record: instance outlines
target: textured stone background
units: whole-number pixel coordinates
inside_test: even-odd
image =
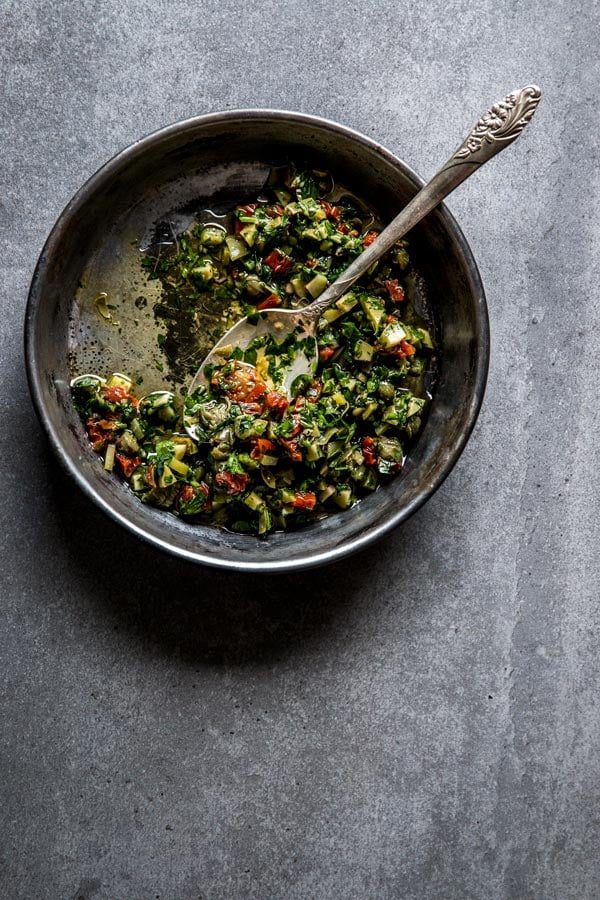
[[[600,896],[599,777],[599,502],[597,394],[599,233],[597,4],[480,0],[264,3],[88,0],[55,2],[0,0],[0,165],[1,565],[0,894],[8,900],[123,900],[217,898],[445,898],[595,898]],[[22,321],[31,272],[48,231],[75,189],[107,158],[143,133],[192,114],[244,106],[271,106],[321,114],[372,135],[428,177],[489,103],[532,80],[546,92],[533,124],[519,143],[461,188],[449,203],[472,245],[488,292],[493,340],[489,385],[481,418],[462,460],[440,491],[409,523],[372,550],[327,570],[273,578],[227,576],[182,565],[141,545],[97,513],[57,472],[29,403],[22,356]]]

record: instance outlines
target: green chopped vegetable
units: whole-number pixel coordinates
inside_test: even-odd
[[[155,391],[138,400],[130,376],[115,372],[106,379],[90,373],[72,380],[73,403],[84,421],[93,449],[102,457],[105,469],[124,479],[141,500],[183,518],[263,538],[274,530],[288,530],[348,508],[403,469],[405,453],[420,430],[428,402],[423,380],[435,347],[430,328],[416,316],[404,289],[410,262],[405,242],[400,242],[321,317],[318,339],[319,367],[315,375],[296,378],[289,398],[282,392],[279,380],[303,346],[293,335],[280,344],[269,334],[257,338],[245,349],[229,346],[206,372],[209,383],[181,404],[171,390]],[[159,278],[182,315],[198,316],[214,342],[242,315],[257,319],[260,309],[300,307],[321,294],[374,237],[373,215],[338,192],[336,202],[327,198],[333,181],[326,173],[291,169],[266,199],[234,208],[226,226],[197,223],[177,238],[171,250],[141,260],[149,279]],[[95,299],[99,315],[114,323],[105,294]],[[163,354],[169,350],[163,324],[156,338]],[[183,433],[183,414],[194,429],[195,441]]]

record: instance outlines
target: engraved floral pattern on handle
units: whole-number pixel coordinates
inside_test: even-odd
[[[467,161],[475,163],[481,161],[475,157],[489,158],[507,144],[516,139],[531,119],[541,98],[541,90],[535,85],[529,85],[509,95],[491,107],[478,121],[468,136],[453,156],[451,161]]]

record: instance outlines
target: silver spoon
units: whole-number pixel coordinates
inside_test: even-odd
[[[343,295],[360,276],[428,213],[459,185],[482,165],[517,138],[532,117],[541,98],[541,90],[535,85],[528,85],[495,104],[481,117],[458,149],[447,162],[380,234],[318,298],[302,309],[270,309],[258,313],[258,320],[243,318],[225,333],[204,359],[188,389],[188,395],[193,393],[199,386],[208,384],[204,371],[206,366],[224,362],[225,348],[246,347],[253,339],[267,333],[272,334],[279,343],[294,332],[298,340],[311,339],[307,343],[315,349],[310,357],[301,351],[296,354],[279,387],[289,393],[291,384],[299,375],[314,372],[319,362],[316,337],[318,323],[322,313]],[[194,421],[183,418],[186,429],[193,437]]]

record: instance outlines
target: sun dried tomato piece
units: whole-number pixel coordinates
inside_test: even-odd
[[[365,248],[371,245],[376,239],[380,234],[376,231],[372,230],[365,235],[363,239],[363,245]]]
[[[234,495],[243,492],[248,484],[249,476],[245,473],[232,473],[228,471],[216,473],[214,481],[215,485],[229,495]]]
[[[403,288],[399,283],[397,279],[389,279],[382,282],[387,291],[391,299],[395,302],[401,302],[405,300],[405,292]]]
[[[141,463],[142,459],[138,456],[131,457],[120,453],[115,453],[115,459],[119,466],[124,477],[129,478]]]
[[[284,274],[294,267],[294,260],[284,254],[279,249],[275,249],[264,258],[264,263],[270,267],[274,274]]]
[[[273,293],[266,298],[259,302],[256,307],[259,310],[263,310],[278,307],[282,302],[280,297],[277,294]]]
[[[283,414],[289,405],[289,400],[287,396],[276,391],[271,391],[266,394],[264,399],[266,408],[274,410]]]
[[[375,450],[376,444],[375,439],[370,436],[366,436],[362,439],[361,448],[365,464],[368,466],[374,466],[377,462],[377,455]]]
[[[297,509],[304,509],[313,510],[316,504],[316,494],[310,491],[297,491],[292,502],[292,506]]]

